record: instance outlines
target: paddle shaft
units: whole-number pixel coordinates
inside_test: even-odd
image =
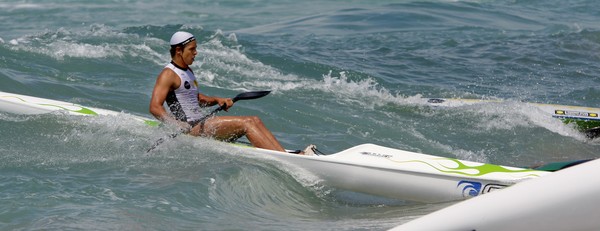
[[[271,92],[269,91],[254,91],[252,92],[247,92],[241,93],[235,96],[232,100],[234,103],[240,100],[247,100],[260,98],[265,96],[269,94]],[[161,138],[156,141],[155,142],[152,147],[149,148],[146,153],[147,153],[153,150],[159,145],[165,141],[170,138],[172,139],[185,132],[187,131],[180,131],[182,132],[174,133],[165,138]],[[213,110],[210,114],[206,115],[199,119],[199,123],[202,123],[215,114],[220,111],[225,109],[228,105],[223,105]]]

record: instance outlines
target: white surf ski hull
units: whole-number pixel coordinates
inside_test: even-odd
[[[262,149],[255,149],[256,154],[267,155],[295,165],[307,170],[325,180],[328,186],[333,186],[337,188],[391,198],[430,203],[460,200],[488,193],[514,184],[521,181],[546,175],[550,172],[480,163],[416,153],[369,144],[363,144],[334,154],[318,156],[310,156],[294,155]]]
[[[72,115],[94,116],[99,115],[110,115],[115,116],[120,114],[120,112],[91,107],[87,107],[77,104],[54,100],[30,96],[10,93],[4,92],[0,92],[0,111],[15,114],[25,114],[25,115],[49,113],[59,111],[66,112]],[[139,116],[131,116],[135,119],[153,126],[160,124],[157,121]]]
[[[572,231],[591,231],[600,229],[600,195],[600,177],[600,160],[594,160],[536,179],[515,185],[501,191],[464,201],[422,217],[392,229],[394,231],[469,231],[473,230],[492,231],[517,230]]]

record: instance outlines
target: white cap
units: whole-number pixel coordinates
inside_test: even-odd
[[[171,46],[178,45],[185,45],[190,42],[195,40],[195,38],[191,33],[182,31],[179,31],[175,33],[171,36],[170,43]]]

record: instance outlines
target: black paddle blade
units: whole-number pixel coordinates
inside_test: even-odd
[[[260,98],[265,96],[269,94],[272,91],[255,91],[251,92],[247,92],[241,93],[236,96],[232,99],[234,102],[240,100],[248,100]]]

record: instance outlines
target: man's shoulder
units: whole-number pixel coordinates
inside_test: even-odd
[[[179,84],[179,78],[177,74],[173,70],[168,68],[164,68],[161,72],[158,77],[158,81],[164,83],[162,84],[167,84],[175,88],[177,88]]]
[[[175,76],[177,75],[173,70],[168,68],[164,68],[159,75],[159,78],[161,78]]]

